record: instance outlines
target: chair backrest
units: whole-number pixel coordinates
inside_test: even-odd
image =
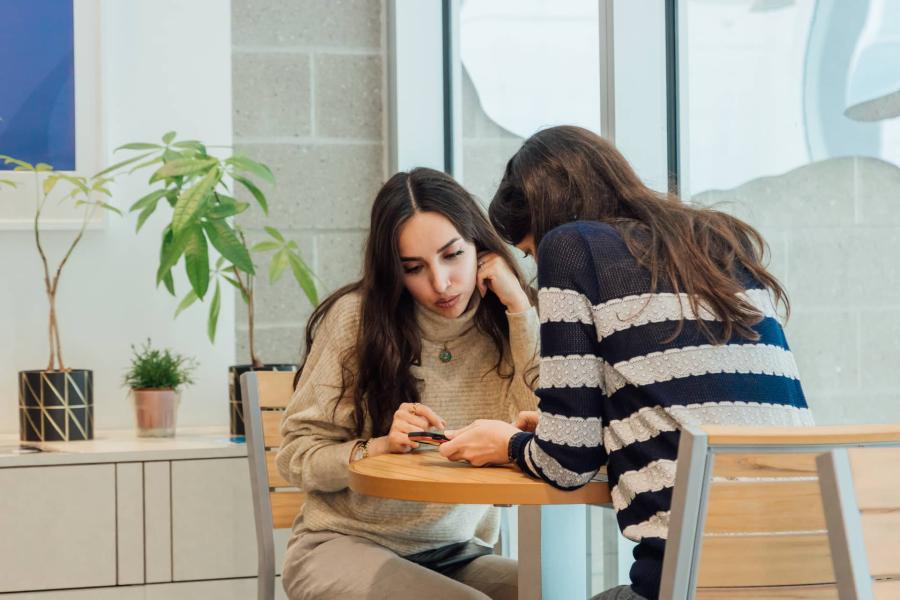
[[[816,458],[834,448],[862,445],[900,445],[900,426],[810,427],[794,428],[710,427],[682,429],[662,579],[660,599],[686,599],[723,600],[791,598],[825,600],[838,598],[817,474]]]
[[[837,579],[840,600],[900,599],[900,476],[900,448],[854,448],[837,450],[818,457],[819,474],[834,569]]]
[[[292,394],[294,372],[252,371],[241,375],[242,396],[258,550],[258,600],[272,600],[274,593],[275,564],[273,530],[291,527],[294,519],[299,512],[305,496],[280,475],[275,464],[275,457],[282,440],[280,429],[283,414]]]

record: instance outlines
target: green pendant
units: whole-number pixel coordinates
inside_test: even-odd
[[[445,346],[439,354],[439,358],[441,362],[446,363],[450,362],[452,358],[452,355],[449,350]]]

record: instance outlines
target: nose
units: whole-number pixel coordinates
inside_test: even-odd
[[[450,286],[450,282],[449,273],[442,269],[432,269],[431,283],[435,292],[440,295],[444,294]]]

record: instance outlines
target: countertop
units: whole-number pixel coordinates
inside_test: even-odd
[[[0,434],[0,468],[35,466],[177,460],[242,457],[248,455],[243,437],[231,437],[227,428],[179,428],[174,438],[138,438],[133,430],[108,430],[95,432],[95,439],[88,441],[66,442],[20,442],[16,434]],[[21,446],[41,448],[41,452],[18,454],[14,452]]]

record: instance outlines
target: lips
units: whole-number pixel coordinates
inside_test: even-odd
[[[446,297],[448,298],[442,298],[435,302],[435,305],[439,308],[443,310],[450,309],[454,307],[457,303],[461,295],[457,293],[457,295]]]

